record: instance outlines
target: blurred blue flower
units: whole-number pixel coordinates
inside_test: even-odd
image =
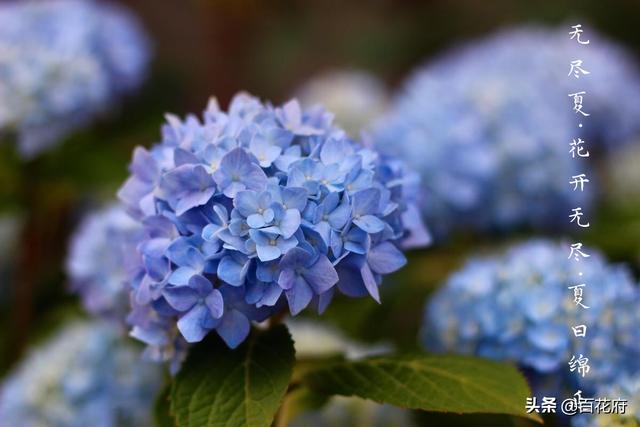
[[[91,213],[84,219],[72,236],[66,263],[66,269],[72,290],[80,295],[84,306],[90,313],[115,319],[124,315],[128,310],[129,305],[126,284],[129,276],[128,267],[136,268],[136,246],[141,236],[142,228],[139,223],[132,219],[121,205],[116,203]]]
[[[295,92],[303,107],[311,107],[315,105],[322,105],[335,115],[336,124],[345,130],[353,137],[357,137],[364,128],[370,124],[382,114],[387,107],[388,95],[385,84],[372,74],[365,71],[350,69],[331,70],[312,77],[299,88]]]
[[[18,148],[23,157],[31,157],[55,144],[75,129],[86,124],[98,114],[107,110],[118,97],[140,85],[144,76],[150,56],[149,42],[136,19],[126,10],[119,6],[92,1],[70,0],[44,0],[46,1],[3,2],[0,6],[0,133],[15,134],[19,143]]]
[[[162,374],[156,366],[142,362],[136,350],[122,341],[118,330],[104,323],[98,322],[87,323],[75,322],[65,327],[45,343],[33,349],[26,359],[21,362],[5,380],[0,389],[0,418],[3,424],[18,427],[84,427],[88,426],[105,427],[134,427],[152,424],[151,416],[154,399],[162,384]]]
[[[572,427],[630,427],[640,424],[640,378],[637,374],[633,376],[626,376],[619,379],[613,384],[602,384],[596,391],[595,398],[620,399],[625,399],[628,405],[624,414],[585,414],[572,417]],[[609,410],[613,409],[609,406]]]
[[[439,238],[454,230],[473,229],[482,231],[507,230],[520,227],[552,228],[567,227],[566,212],[577,206],[587,207],[595,190],[575,191],[568,183],[572,176],[585,173],[595,186],[596,180],[587,159],[572,159],[569,151],[572,140],[579,137],[586,141],[587,147],[594,154],[600,147],[616,145],[640,130],[636,117],[640,112],[640,75],[622,49],[602,38],[588,27],[591,45],[584,47],[569,39],[566,29],[550,30],[527,27],[501,32],[448,53],[418,69],[405,85],[388,114],[373,127],[372,138],[382,151],[397,153],[421,173],[426,196],[422,212]],[[572,99],[566,95],[585,90],[584,107],[592,115],[582,121],[572,110]],[[578,79],[568,75],[571,60],[582,59],[590,74]]]
[[[377,300],[382,276],[402,267],[406,261],[400,249],[428,243],[428,235],[416,211],[417,177],[399,163],[349,139],[342,130],[332,126],[330,114],[319,108],[303,111],[295,100],[276,108],[244,93],[234,97],[226,113],[212,100],[200,121],[191,115],[184,121],[168,115],[161,142],[148,150],[136,148],[129,178],[120,191],[120,197],[146,233],[138,247],[140,264],[129,280],[133,306],[129,317],[133,335],[149,345],[147,355],[172,362],[176,368],[187,342],[199,341],[213,330],[232,348],[246,339],[252,321],[261,321],[286,308],[295,315],[311,304],[323,312],[337,288],[352,296],[372,295]]]
[[[531,372],[533,389],[538,392],[547,389],[551,393],[558,393],[558,389],[580,387],[587,392],[592,392],[596,386],[609,383],[619,376],[636,372],[640,367],[640,333],[637,327],[640,317],[637,307],[640,302],[640,293],[628,270],[621,266],[609,265],[597,251],[584,249],[591,257],[579,262],[568,258],[569,245],[540,240],[534,240],[513,247],[504,255],[469,260],[462,269],[452,275],[427,305],[422,332],[422,341],[427,348],[439,352],[454,352],[516,362],[524,369]],[[573,355],[589,357],[590,372],[583,378],[575,372],[570,372],[568,363]],[[581,283],[586,284],[583,303],[590,309],[584,309],[574,304],[573,293],[568,287]],[[576,337],[571,328],[580,325],[587,325],[587,337]]]

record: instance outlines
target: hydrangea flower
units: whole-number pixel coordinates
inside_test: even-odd
[[[5,380],[0,390],[0,417],[4,425],[20,427],[134,427],[152,424],[151,416],[154,399],[161,386],[161,374],[155,365],[142,362],[137,351],[122,342],[118,330],[102,322],[76,322],[67,326],[45,343],[33,349],[27,358],[23,360]]]
[[[637,117],[640,112],[640,75],[622,49],[602,38],[589,28],[590,45],[583,46],[570,39],[565,27],[556,30],[527,27],[501,32],[452,51],[418,69],[405,85],[388,114],[375,125],[372,131],[374,141],[381,150],[397,153],[421,173],[426,194],[424,214],[434,233],[441,237],[454,230],[468,228],[481,231],[508,230],[519,227],[554,228],[567,225],[567,212],[578,205],[587,209],[596,181],[587,159],[573,159],[569,153],[571,140],[581,137],[593,154],[598,146],[615,145],[639,130]],[[591,115],[586,119],[572,111],[573,99],[567,95],[585,90],[584,111]],[[583,173],[589,177],[592,190],[581,193],[568,184],[571,177]],[[572,59],[583,59],[583,68],[591,72],[579,78],[568,76]]]
[[[129,277],[128,268],[136,268],[136,245],[141,237],[142,229],[141,225],[127,214],[123,206],[115,203],[89,214],[82,221],[72,237],[66,267],[72,290],[80,295],[84,306],[90,313],[111,318],[123,317],[129,309],[129,298],[125,283]]]
[[[315,105],[322,105],[335,114],[337,124],[351,135],[356,136],[383,113],[387,106],[389,96],[384,83],[372,74],[365,71],[348,69],[328,71],[313,77],[296,90],[296,96],[304,107],[311,107]]]
[[[150,57],[149,43],[138,22],[128,11],[116,5],[83,0],[45,0],[43,1],[3,2],[0,6],[0,133],[15,134],[19,142],[18,149],[23,156],[31,157],[46,149],[108,108],[116,98],[140,85]]]
[[[133,336],[149,344],[149,355],[162,359],[178,360],[188,342],[197,342],[214,330],[233,349],[248,335],[251,321],[262,321],[287,307],[293,316],[312,304],[322,312],[336,292],[355,297],[369,295],[379,301],[378,287],[384,275],[401,268],[406,261],[401,248],[426,244],[429,238],[415,210],[416,177],[398,161],[382,155],[348,138],[342,130],[331,125],[332,116],[321,108],[303,111],[295,99],[278,108],[241,93],[232,100],[227,113],[221,110],[215,101],[210,102],[201,120],[191,115],[183,121],[170,114],[162,131],[162,141],[150,149],[136,148],[129,177],[118,195],[142,226],[145,235],[139,245],[140,271],[130,279],[133,310],[129,317]]]
[[[546,389],[556,393],[562,388],[579,386],[586,391],[592,391],[598,384],[607,384],[623,373],[632,373],[640,368],[640,333],[637,327],[640,317],[637,307],[640,302],[640,293],[628,270],[624,267],[608,264],[596,250],[582,248],[590,257],[577,262],[574,258],[568,259],[569,245],[542,240],[534,240],[512,247],[505,255],[473,259],[451,277],[429,302],[425,312],[422,340],[427,348],[434,351],[472,354],[493,359],[514,361],[531,373],[534,390],[539,391]],[[590,372],[583,379],[576,372],[570,373],[568,363],[573,355],[577,358],[581,354],[589,358]],[[574,303],[571,286],[586,283],[582,303],[590,308],[585,310]],[[587,324],[587,337],[575,337],[570,327]]]
[[[613,384],[604,384],[599,387],[595,394],[595,398],[621,399],[626,399],[628,403],[625,414],[585,414],[572,417],[572,427],[632,427],[640,424],[640,378],[637,374],[633,376],[626,376],[620,379]]]

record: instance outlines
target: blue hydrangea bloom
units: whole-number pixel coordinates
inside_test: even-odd
[[[640,376],[636,375],[630,376],[626,376],[618,380],[613,384],[603,384],[595,391],[594,398],[622,399],[626,399],[628,403],[625,414],[584,414],[572,418],[572,427],[628,427],[635,426],[640,424]]]
[[[42,1],[4,2],[0,5],[0,133],[15,134],[18,140],[20,153],[26,157],[31,157],[46,149],[111,106],[116,98],[139,85],[143,79],[150,56],[149,42],[136,19],[126,10],[114,4],[77,0],[46,0]]]
[[[402,267],[406,261],[401,248],[427,244],[428,236],[415,209],[416,177],[398,161],[382,155],[349,139],[343,131],[331,124],[332,116],[321,108],[303,111],[295,100],[276,108],[244,93],[233,98],[227,112],[221,111],[215,101],[210,102],[201,120],[190,114],[183,122],[170,114],[162,131],[162,141],[150,149],[136,148],[131,166],[131,175],[118,194],[131,213],[143,226],[145,235],[138,246],[140,269],[130,280],[133,310],[129,317],[133,336],[149,344],[148,354],[156,358],[176,360],[183,352],[186,342],[197,342],[213,330],[233,349],[248,335],[251,321],[261,321],[287,307],[293,316],[312,304],[322,312],[337,291],[355,297],[370,295],[379,301],[378,287],[383,276]]]
[[[508,230],[518,227],[555,228],[567,226],[566,213],[576,206],[587,208],[597,182],[586,159],[572,159],[569,151],[572,140],[581,136],[593,154],[598,147],[621,142],[639,130],[637,117],[640,112],[640,76],[624,52],[589,29],[590,45],[583,46],[570,39],[564,27],[557,30],[526,28],[504,31],[450,52],[418,69],[405,85],[387,115],[373,127],[372,138],[381,150],[398,153],[421,174],[426,194],[424,213],[436,236],[443,236],[453,230],[468,228],[481,231]],[[589,175],[591,190],[580,193],[567,184],[571,177],[582,173]],[[567,94],[585,90],[584,111],[592,115],[584,118],[572,111],[574,101]],[[582,59],[584,68],[591,73],[578,78],[568,75],[572,59]]]
[[[632,373],[640,368],[640,333],[637,327],[640,317],[637,307],[640,302],[640,293],[628,270],[622,266],[609,265],[597,251],[582,248],[590,257],[578,262],[568,258],[569,245],[540,240],[533,240],[513,247],[501,256],[472,259],[460,270],[453,274],[429,302],[425,312],[422,340],[425,346],[433,351],[462,353],[502,360],[511,360],[532,373],[532,383],[536,391],[546,389],[557,393],[558,388],[579,386],[586,391],[592,391],[598,384],[606,384],[623,373]],[[591,370],[584,378],[570,372],[568,363],[572,356],[588,356]],[[574,303],[573,292],[568,287],[586,283],[583,303],[591,308],[585,310]],[[583,324],[588,326],[587,337],[575,337],[570,327]],[[551,384],[550,380],[557,380],[560,384]]]
[[[136,247],[142,235],[142,226],[128,215],[122,205],[115,203],[91,213],[84,218],[72,237],[66,264],[66,268],[72,290],[80,295],[84,306],[90,313],[114,319],[124,316],[129,308],[129,299],[126,283],[129,277],[128,270],[137,268],[136,257]]]
[[[156,395],[162,385],[162,375],[157,366],[142,362],[137,351],[122,342],[119,330],[101,322],[76,322],[67,326],[45,343],[35,348],[9,375],[0,388],[0,415],[3,425],[19,427],[134,427],[151,425],[152,406]]]

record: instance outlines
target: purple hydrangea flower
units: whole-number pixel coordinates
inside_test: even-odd
[[[90,312],[94,314],[115,319],[128,311],[128,295],[126,284],[129,276],[128,267],[136,268],[136,245],[141,237],[142,226],[128,215],[122,205],[115,203],[90,214],[84,219],[72,237],[66,267],[72,290],[81,296],[84,307]]]
[[[312,304],[322,312],[337,290],[352,296],[370,295],[378,301],[381,277],[404,266],[403,248],[428,244],[428,235],[415,211],[417,178],[400,163],[348,138],[343,131],[331,125],[331,115],[319,108],[303,111],[295,100],[277,108],[242,93],[233,99],[226,113],[213,100],[200,120],[190,115],[184,122],[169,115],[160,142],[149,150],[135,149],[130,176],[118,195],[146,233],[138,246],[139,269],[130,277],[132,335],[149,344],[148,354],[161,359],[176,359],[182,355],[187,342],[198,342],[210,332],[217,332],[231,348],[245,340],[252,321],[262,321],[277,312],[288,309],[294,316]]]

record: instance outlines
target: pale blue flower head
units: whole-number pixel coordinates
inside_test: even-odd
[[[138,427],[152,424],[151,414],[155,397],[162,385],[162,373],[157,366],[142,362],[136,349],[126,344],[119,335],[119,329],[100,322],[74,322],[64,328],[49,340],[31,350],[27,357],[10,373],[0,388],[0,415],[3,425],[18,427]]]
[[[90,313],[115,319],[125,314],[128,310],[129,304],[126,283],[129,277],[128,268],[136,268],[136,245],[141,237],[142,229],[141,225],[130,217],[120,204],[115,203],[91,213],[84,218],[72,236],[66,263],[66,269],[72,291],[80,295],[83,305]]]
[[[578,261],[568,258],[570,245],[540,240],[534,240],[512,247],[504,255],[472,259],[461,269],[452,275],[428,303],[423,324],[422,341],[427,348],[435,351],[471,354],[501,360],[513,361],[532,374],[532,384],[536,392],[550,385],[550,379],[558,382],[554,389],[578,386],[587,392],[626,373],[633,373],[640,368],[639,311],[640,293],[628,270],[621,266],[611,265],[595,250],[582,248],[590,257]],[[577,359],[581,354],[589,359],[590,372],[584,377],[569,371],[569,362],[574,355]],[[590,308],[586,309],[574,303],[574,291],[569,287],[584,284],[582,304]],[[571,327],[584,325],[588,328],[585,337],[576,336]]]
[[[518,228],[556,229],[567,226],[566,213],[578,205],[586,209],[597,190],[597,180],[590,162],[602,148],[620,143],[640,129],[636,118],[640,112],[640,76],[622,49],[599,36],[590,28],[586,28],[592,43],[583,47],[570,38],[564,28],[550,30],[526,27],[502,32],[453,50],[421,67],[408,79],[389,112],[373,127],[373,138],[380,150],[397,153],[421,173],[425,196],[424,215],[436,235],[442,237],[454,230],[507,231]],[[591,158],[571,158],[570,142],[581,137],[591,154]],[[573,111],[573,98],[567,95],[585,90],[583,105],[588,118]],[[583,59],[583,67],[591,73],[577,78],[569,75],[571,60]],[[584,192],[574,190],[569,183],[572,177],[584,173],[590,181]]]
[[[140,267],[129,282],[133,310],[129,317],[133,335],[150,345],[149,354],[167,360],[182,357],[186,342],[197,342],[213,331],[232,348],[246,339],[252,321],[261,321],[286,308],[294,315],[311,305],[323,312],[337,290],[352,297],[370,295],[378,301],[381,278],[403,266],[406,261],[401,249],[428,243],[428,235],[416,213],[417,178],[400,163],[350,139],[342,130],[331,125],[332,116],[320,107],[304,111],[295,100],[276,108],[244,93],[234,97],[226,113],[212,100],[201,120],[190,114],[184,121],[168,115],[161,142],[148,150],[136,149],[129,178],[120,191],[120,197],[146,233],[138,247]]]
[[[150,58],[149,41],[135,18],[123,7],[90,0],[45,0],[41,1],[3,2],[0,6],[0,133],[17,136],[19,152],[25,157],[31,157],[48,148],[110,108],[122,95],[141,84]]]

